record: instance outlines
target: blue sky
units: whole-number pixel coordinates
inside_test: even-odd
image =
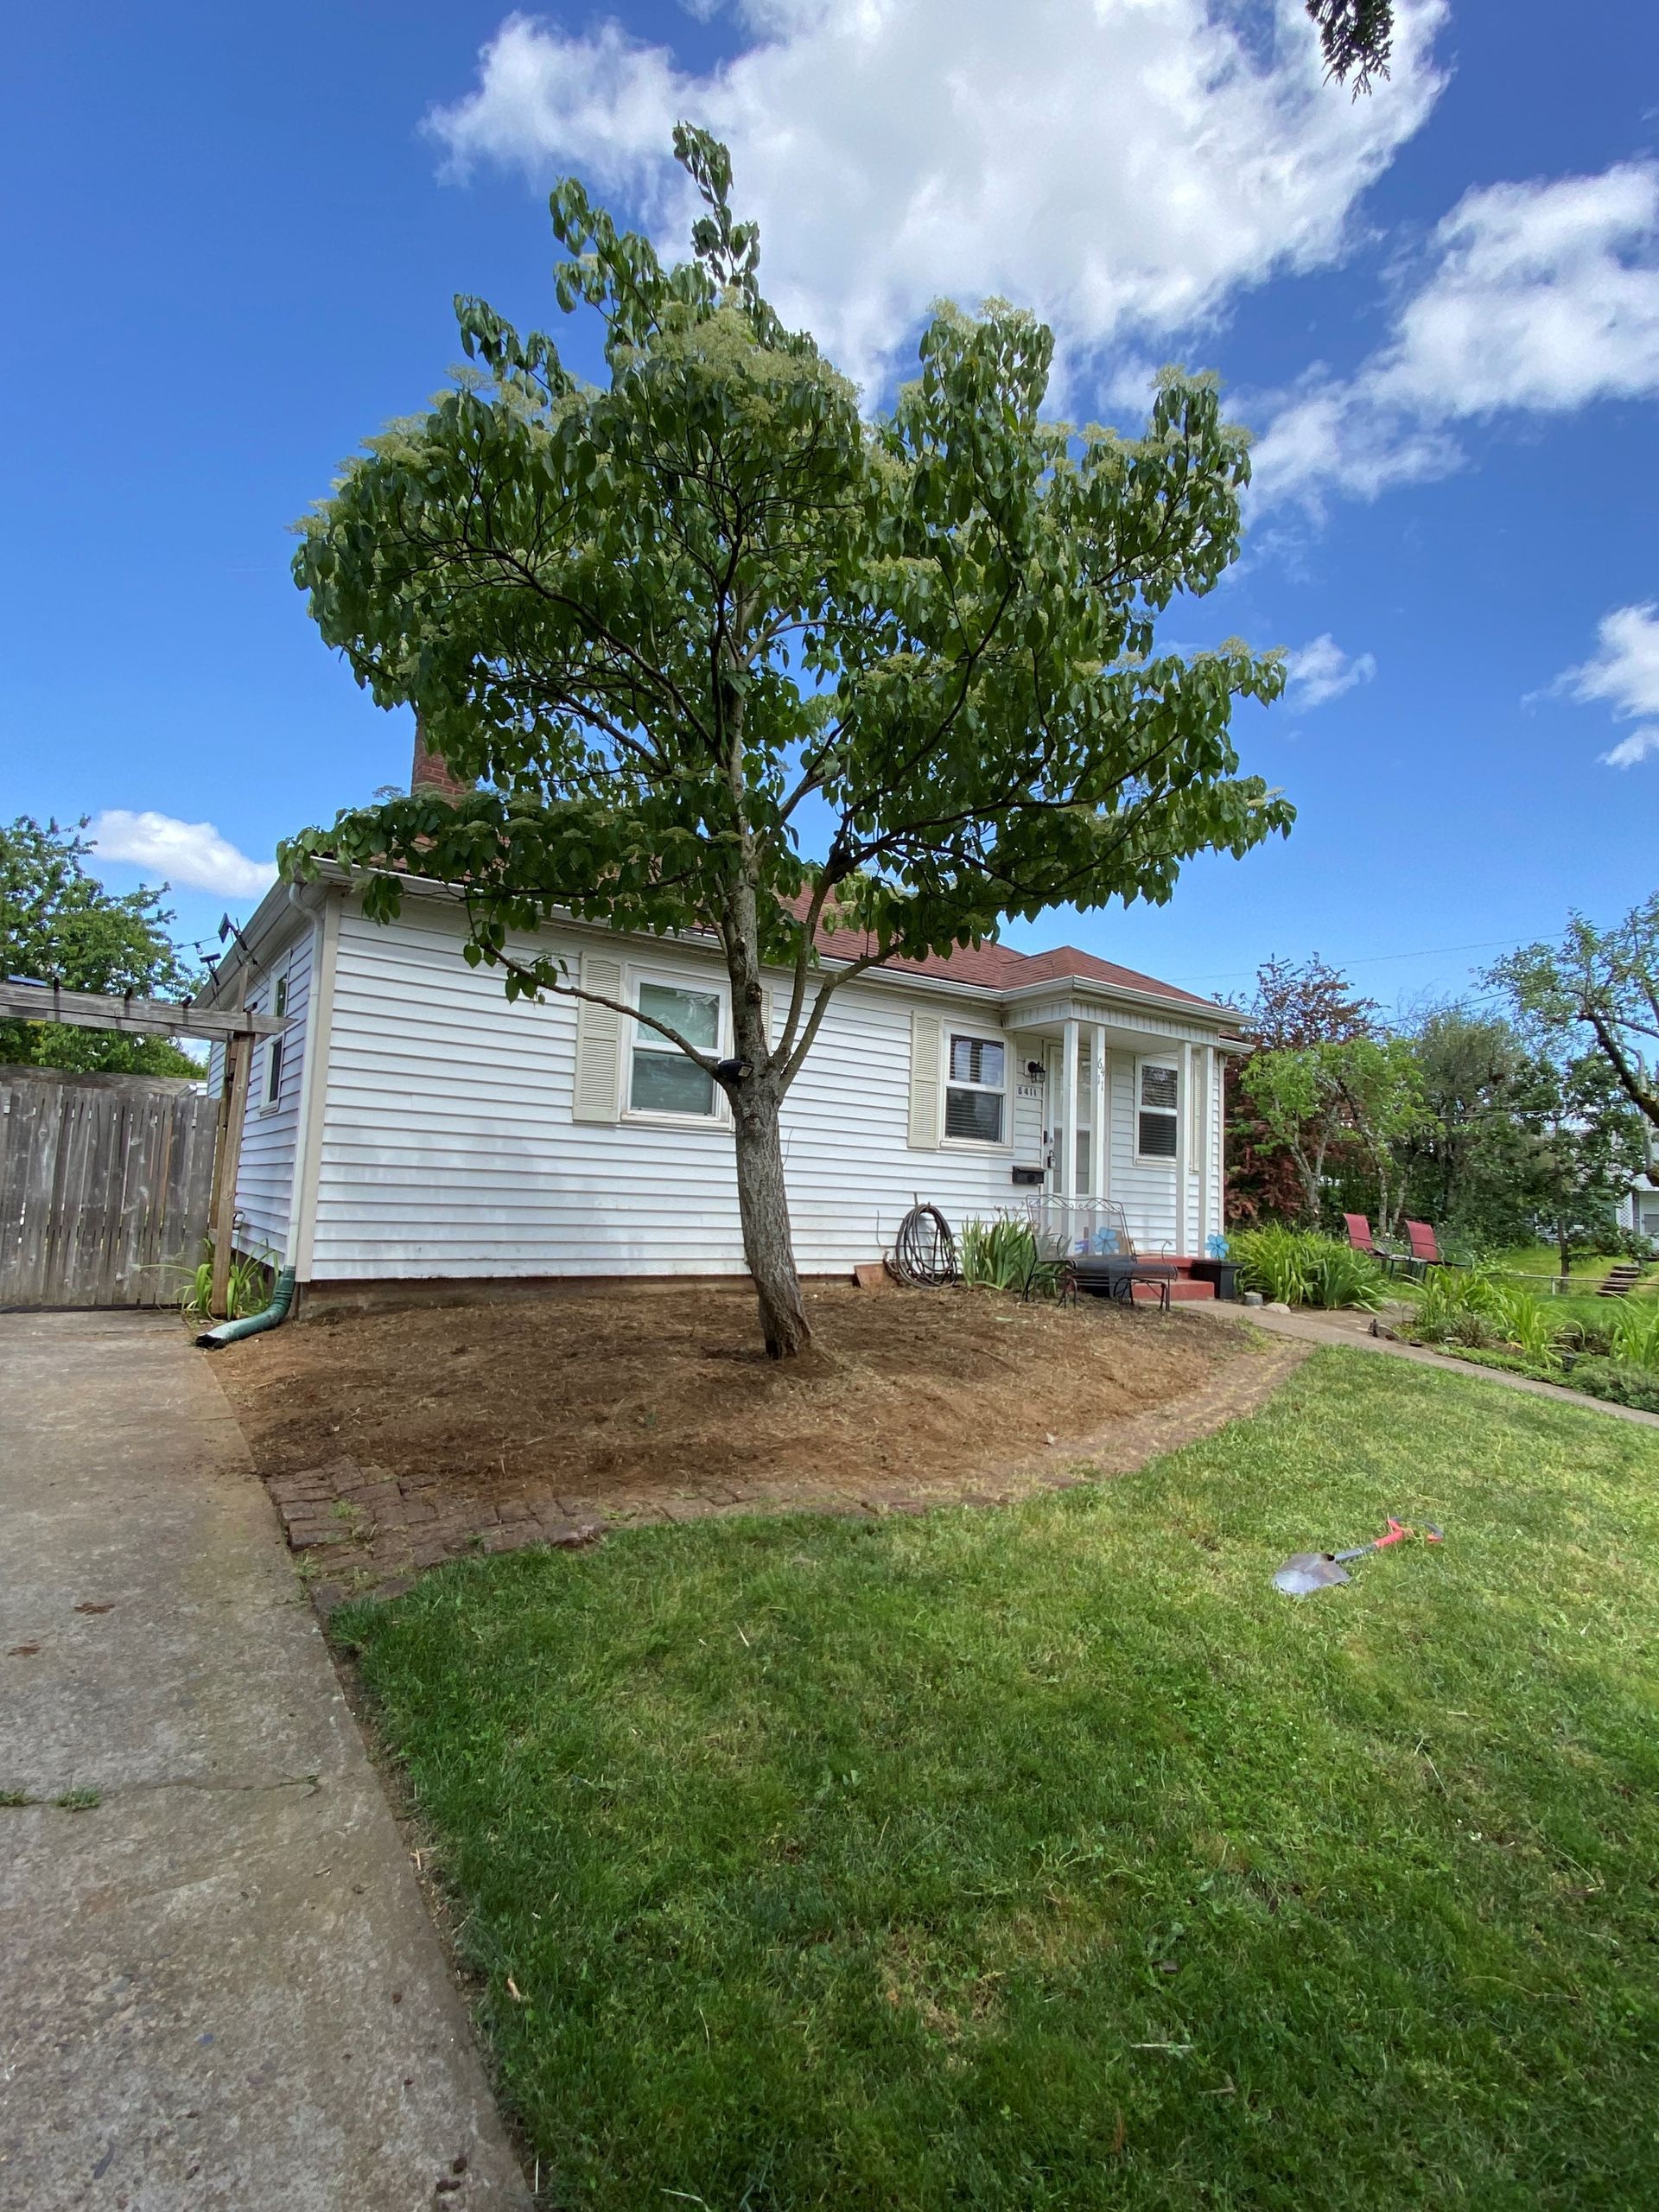
[[[1235,633],[1300,656],[1289,699],[1239,720],[1244,756],[1301,809],[1287,844],[1190,868],[1169,908],[1058,918],[1014,942],[1071,940],[1196,987],[1239,990],[1261,957],[1319,950],[1389,1004],[1455,991],[1505,944],[1556,931],[1569,905],[1611,918],[1659,877],[1659,16],[1633,1],[1567,14],[1534,0],[1411,0],[1395,78],[1370,104],[1320,86],[1295,0],[1205,14],[1198,0],[791,0],[506,15],[499,4],[291,3],[279,11],[159,5],[29,12],[13,29],[3,134],[10,457],[0,682],[0,814],[109,815],[105,849],[167,854],[186,935],[250,906],[276,837],[407,774],[408,721],[376,711],[316,639],[289,576],[287,528],[360,437],[431,393],[456,355],[450,296],[475,290],[518,319],[552,321],[545,182],[569,167],[664,236],[679,222],[664,121],[689,111],[731,137],[740,203],[760,213],[768,287],[877,392],[902,365],[931,294],[1029,299],[1059,330],[1066,412],[1129,421],[1148,365],[1170,358],[1217,369],[1260,444],[1247,559],[1210,601],[1173,613],[1170,636],[1194,645]],[[170,871],[105,860],[117,888]]]

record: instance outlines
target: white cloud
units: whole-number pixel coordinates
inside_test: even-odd
[[[1328,632],[1286,656],[1287,680],[1287,698],[1293,709],[1311,710],[1376,677],[1376,663],[1370,652],[1351,657],[1343,652]]]
[[[1644,759],[1659,754],[1659,727],[1649,726],[1637,728],[1599,758],[1603,764],[1620,768],[1628,768],[1637,765]]]
[[[257,897],[276,879],[275,863],[256,861],[243,854],[208,823],[189,823],[158,812],[107,810],[96,816],[87,833],[102,860],[128,863],[164,877],[171,885],[193,887],[236,898]]]
[[[1332,261],[1345,249],[1353,204],[1427,115],[1441,84],[1426,59],[1444,0],[1403,0],[1396,18],[1395,76],[1357,104],[1323,80],[1318,45],[1300,0],[1279,0],[1255,19],[1258,46],[1199,0],[743,0],[738,15],[753,43],[707,76],[683,74],[665,47],[637,44],[613,22],[579,35],[520,14],[509,16],[482,51],[476,89],[429,118],[458,174],[481,160],[521,166],[538,178],[563,165],[626,197],[675,250],[684,251],[689,194],[666,154],[677,118],[705,123],[732,146],[738,208],[760,218],[766,289],[787,319],[810,327],[839,365],[869,385],[888,374],[906,337],[936,296],[1007,296],[1044,312],[1069,349],[1192,328],[1242,286]]]
[[[1614,609],[1598,626],[1599,651],[1592,658],[1564,671],[1554,688],[1582,702],[1608,704],[1617,720],[1634,720],[1659,715],[1659,604],[1650,602]],[[1626,769],[1659,752],[1659,728],[1649,724],[1633,730],[1599,759],[1606,765]]]
[[[1659,391],[1659,163],[1624,163],[1597,175],[1480,188],[1468,194],[1433,235],[1428,276],[1399,310],[1390,340],[1346,383],[1314,375],[1287,398],[1254,453],[1254,485],[1262,504],[1295,499],[1314,509],[1331,490],[1370,499],[1389,486],[1447,474],[1463,460],[1453,425],[1508,410],[1553,413],[1577,408],[1598,398],[1647,397]]]

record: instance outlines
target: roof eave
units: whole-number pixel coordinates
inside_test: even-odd
[[[1236,1020],[1236,1012],[1217,1004],[1192,998],[1145,991],[1082,975],[1064,975],[1014,986],[982,984],[896,966],[866,969],[865,981],[960,995],[981,1002],[1002,1004],[1076,990],[1210,1023]],[[353,870],[326,859],[318,864],[320,880],[349,886],[359,874],[392,874],[401,888],[418,896],[458,899],[454,885],[399,870]],[[551,917],[563,925],[613,935],[607,925],[586,920],[558,907]],[[680,931],[664,933],[664,942],[709,946],[709,932]],[[852,965],[859,956],[819,952],[822,965],[844,968]]]

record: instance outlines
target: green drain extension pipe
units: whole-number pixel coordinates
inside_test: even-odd
[[[216,1350],[248,1337],[276,1327],[288,1318],[296,1291],[296,1270],[287,1267],[277,1274],[270,1303],[255,1313],[222,1323],[198,1335],[194,1341],[199,1348]]]

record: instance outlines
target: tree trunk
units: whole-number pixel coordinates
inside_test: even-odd
[[[792,1357],[808,1347],[811,1335],[793,1255],[779,1132],[779,1095],[774,1077],[769,1073],[745,1079],[731,1089],[735,1136],[737,1182],[745,1257],[756,1287],[766,1350],[773,1359]]]

